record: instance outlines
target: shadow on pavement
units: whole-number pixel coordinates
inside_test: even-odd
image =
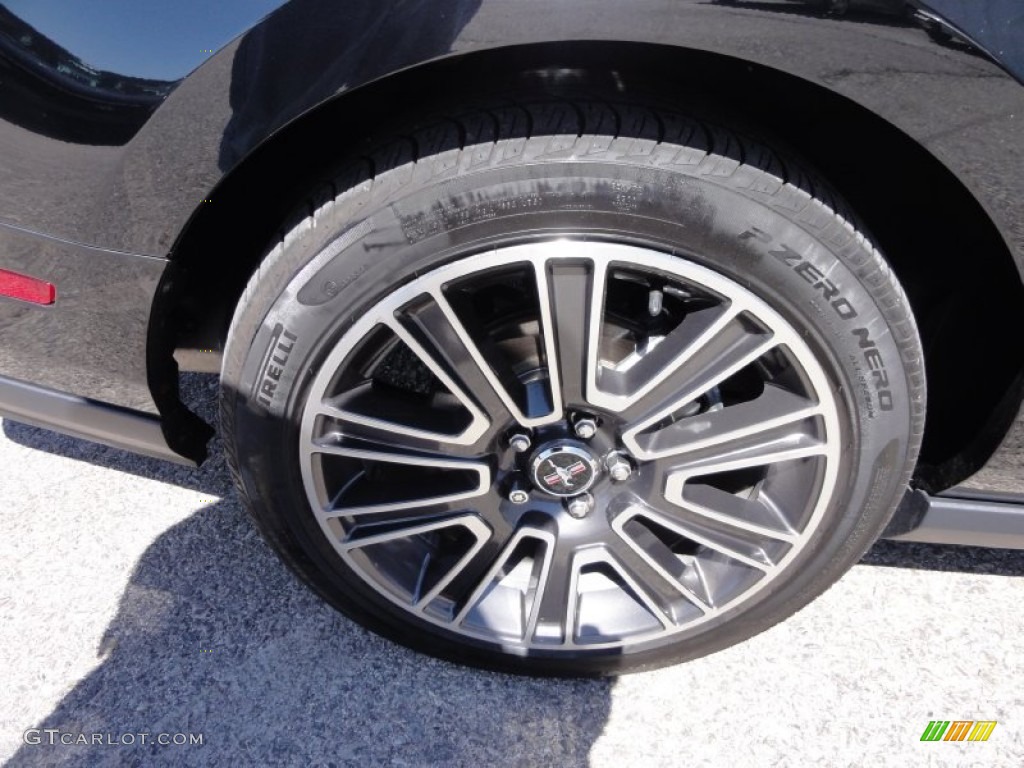
[[[891,541],[879,541],[865,555],[859,564],[987,575],[1014,576],[1024,575],[1024,551],[975,547],[966,547]]]
[[[210,444],[210,456],[200,469],[129,453],[125,451],[5,419],[1,420],[3,437],[19,445],[69,459],[86,462],[96,466],[159,481],[206,494],[223,497],[232,494],[231,479],[219,445],[219,440],[215,438]]]
[[[89,733],[203,733],[203,746],[23,745],[9,765],[81,766],[179,764],[262,765],[586,765],[589,748],[602,731],[610,706],[611,681],[539,680],[471,670],[419,655],[367,633],[326,606],[290,574],[258,536],[235,501],[220,501],[161,534],[140,559],[99,648],[102,664],[82,680],[37,728]]]

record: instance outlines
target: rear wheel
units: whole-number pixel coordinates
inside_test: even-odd
[[[336,607],[378,631],[418,649],[464,662],[516,671],[567,674],[611,673],[692,658],[739,641],[786,617],[826,588],[861,555],[885,525],[915,459],[924,411],[919,342],[901,290],[863,233],[837,211],[833,195],[762,146],[674,114],[582,104],[553,104],[464,117],[415,132],[350,168],[265,259],[236,312],[225,357],[222,423],[239,486],[262,530],[296,571]]]

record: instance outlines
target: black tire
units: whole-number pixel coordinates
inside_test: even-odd
[[[262,532],[294,571],[333,606],[362,624],[413,649],[473,665],[529,674],[590,675],[647,669],[704,655],[744,640],[789,616],[830,586],[859,559],[884,528],[908,482],[923,431],[925,387],[920,344],[906,296],[880,254],[833,193],[787,156],[721,128],[665,111],[585,103],[550,103],[473,113],[398,133],[392,142],[348,163],[334,181],[315,192],[254,273],[234,314],[223,362],[221,425],[228,456],[241,496]],[[660,643],[632,649],[504,652],[500,644],[473,640],[407,614],[369,587],[328,542],[309,507],[297,448],[305,398],[332,345],[378,300],[437,266],[500,245],[535,241],[567,234],[582,240],[625,242],[686,258],[721,273],[762,299],[797,329],[831,381],[842,435],[842,468],[833,498],[807,545],[770,587],[742,605]],[[288,351],[278,356],[268,381],[268,360],[276,348]]]

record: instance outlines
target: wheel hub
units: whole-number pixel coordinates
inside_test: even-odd
[[[564,498],[577,496],[589,490],[597,480],[601,472],[601,464],[587,447],[574,441],[554,441],[541,446],[530,461],[530,478],[535,488],[549,495]]]

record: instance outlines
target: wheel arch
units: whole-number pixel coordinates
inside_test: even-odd
[[[905,287],[922,330],[929,380],[929,420],[916,480],[925,490],[941,490],[962,480],[984,465],[1011,425],[1024,393],[1024,350],[1007,352],[988,331],[995,324],[1024,328],[1024,289],[1014,259],[993,219],[964,183],[920,143],[875,113],[823,85],[763,65],[720,54],[655,44],[571,41],[505,47],[459,55],[407,69],[329,99],[271,136],[226,175],[208,195],[217,205],[199,206],[171,249],[171,261],[154,306],[149,341],[150,384],[169,433],[191,429],[179,410],[174,349],[221,350],[234,306],[265,251],[297,205],[323,176],[323,146],[337,146],[340,155],[357,151],[402,122],[494,100],[495,93],[523,96],[538,92],[634,101],[650,99],[719,116],[793,149],[824,175],[863,219]],[[210,243],[231,242],[230,256],[210,259]],[[274,195],[258,194],[266,178],[285,179]]]

